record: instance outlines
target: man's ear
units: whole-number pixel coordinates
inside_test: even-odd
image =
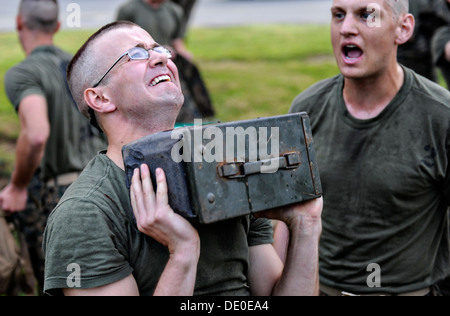
[[[413,15],[411,14],[404,14],[399,23],[401,24],[397,27],[397,31],[396,44],[401,45],[406,43],[413,35],[415,27],[415,19]]]
[[[24,25],[22,16],[18,15],[16,17],[16,31],[21,31],[23,29]]]
[[[61,26],[61,22],[59,21],[58,21],[55,29],[53,33],[54,34],[55,34],[60,30]]]
[[[114,104],[110,102],[110,98],[108,96],[105,92],[98,88],[89,88],[85,90],[84,95],[85,100],[89,107],[93,109],[95,112],[104,113],[109,113],[114,112],[117,108]]]

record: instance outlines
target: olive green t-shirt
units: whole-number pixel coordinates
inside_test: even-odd
[[[162,45],[172,45],[173,41],[184,37],[183,16],[183,11],[180,6],[170,1],[164,1],[157,9],[147,4],[142,0],[131,0],[120,7],[117,18],[118,21],[123,20],[129,21],[135,23],[151,34],[151,35],[156,42]]]
[[[42,177],[44,181],[62,174],[74,172],[80,172],[93,157],[106,148],[106,139],[101,133],[91,126],[89,121],[79,111],[71,95],[66,79],[66,69],[71,59],[71,55],[54,46],[40,46],[34,50],[24,61],[9,70],[5,77],[5,90],[11,102],[18,112],[20,104],[25,97],[32,95],[40,95],[46,99],[50,126],[50,134],[41,163]]]
[[[134,221],[129,195],[125,179],[125,172],[114,164],[105,154],[101,153],[90,162],[79,178],[67,191],[49,218],[44,238],[44,248],[46,261],[44,291],[53,294],[61,294],[61,289],[76,286],[83,289],[99,287],[122,279],[133,273],[141,295],[152,295],[168,260],[168,252],[166,248],[151,238],[139,232]],[[195,295],[249,295],[247,280],[247,274],[249,267],[249,247],[272,243],[272,228],[270,220],[256,219],[249,216],[209,225],[197,225],[201,243],[201,251],[198,267],[195,291]],[[79,267],[79,285],[74,280],[73,267]]]
[[[348,113],[343,97],[344,77],[340,75],[316,84],[296,98],[291,107],[291,112],[306,111],[310,116],[315,147],[324,193],[323,232],[320,244],[320,278],[324,285],[356,293],[401,293],[418,290],[434,284],[449,273],[450,265],[449,232],[447,208],[450,204],[450,92],[404,67],[405,82],[397,95],[382,113],[373,119],[359,120]],[[381,288],[373,287],[376,274],[372,272],[378,273]],[[381,271],[375,271],[368,266],[372,263],[378,264]]]

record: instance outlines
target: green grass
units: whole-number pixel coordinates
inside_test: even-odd
[[[338,74],[332,52],[328,26],[272,25],[251,26],[226,28],[200,28],[191,30],[188,37],[188,48],[192,51],[201,70],[212,97],[218,120],[229,121],[284,114],[286,114],[294,97],[311,85],[320,80]],[[0,116],[0,174],[2,170],[10,171],[14,157],[13,145],[19,131],[19,125],[16,113],[6,97],[4,89],[4,76],[7,70],[25,58],[15,33],[0,33]],[[91,29],[80,31],[62,31],[56,35],[55,44],[74,54],[78,49],[93,32]]]
[[[270,25],[215,29],[196,29],[191,32],[187,44],[194,54],[211,92],[218,119],[225,121],[244,119],[283,114],[287,113],[293,98],[306,88],[320,80],[338,73],[332,52],[329,36],[329,30],[327,26]]]

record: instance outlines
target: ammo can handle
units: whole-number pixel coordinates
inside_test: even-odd
[[[300,166],[301,162],[300,155],[297,151],[292,153],[287,153],[280,157],[276,158],[252,162],[239,162],[226,164],[218,167],[218,173],[219,177],[231,179],[242,178],[252,175],[256,174],[265,173],[274,173],[280,169],[294,169]]]

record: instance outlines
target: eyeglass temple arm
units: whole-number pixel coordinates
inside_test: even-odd
[[[94,88],[96,88],[101,82],[109,73],[119,62],[122,58],[128,54],[128,52],[125,53],[119,57],[116,61],[108,70],[101,78],[93,87]]]

